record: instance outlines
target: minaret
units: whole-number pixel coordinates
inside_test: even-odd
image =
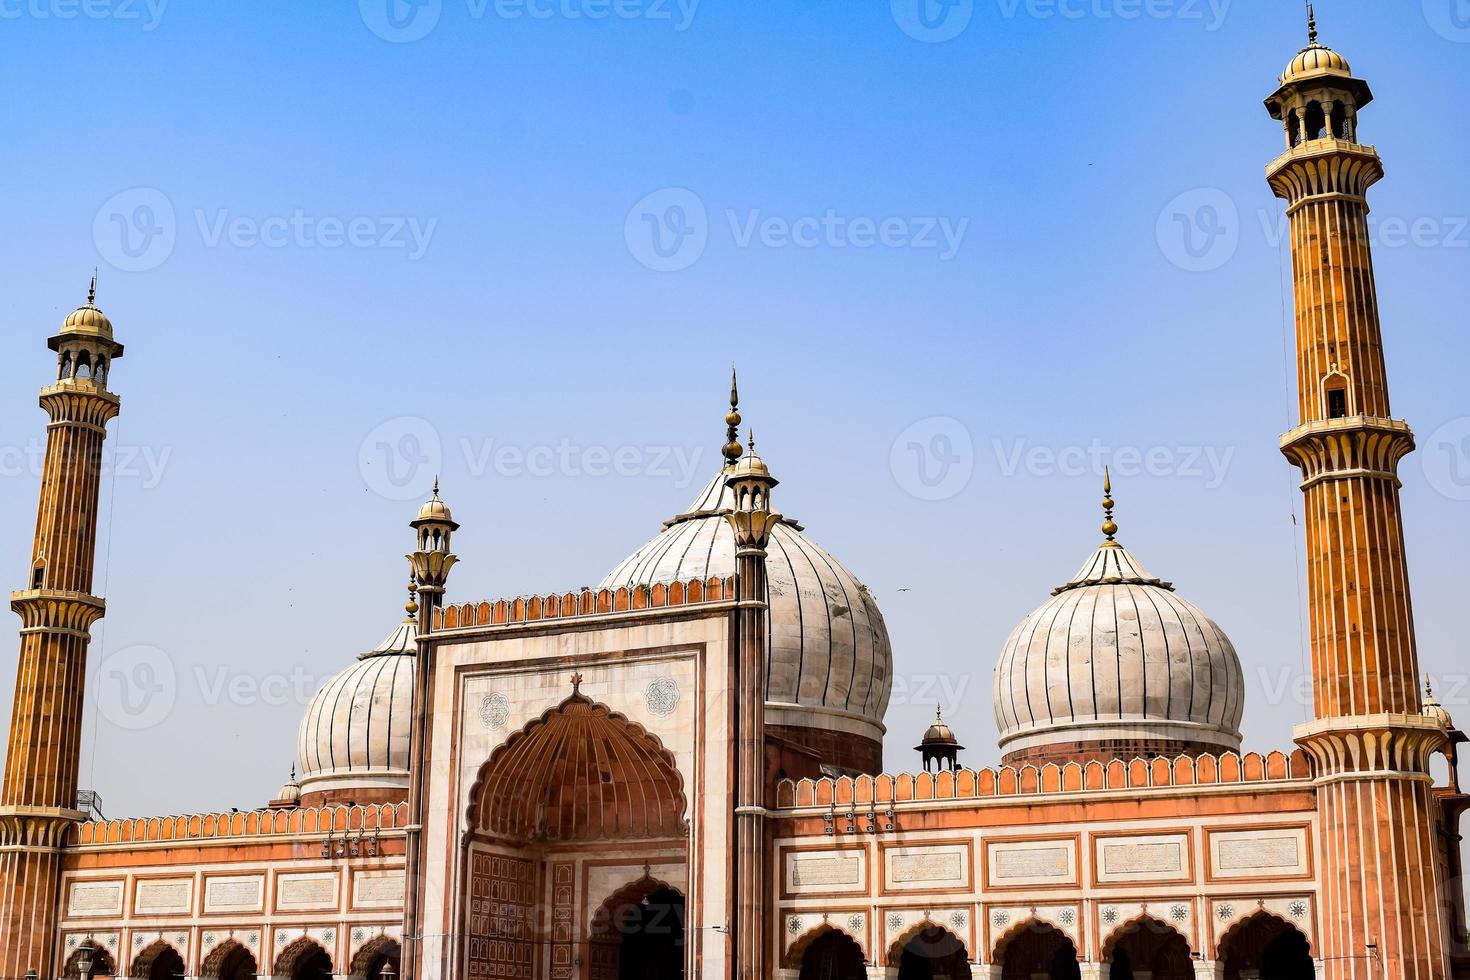
[[[419,650],[415,665],[416,672],[410,738],[410,783],[408,803],[408,825],[405,838],[405,899],[402,937],[401,980],[414,980],[424,972],[423,925],[420,918],[423,896],[422,853],[423,825],[427,811],[428,768],[431,762],[428,749],[429,720],[432,708],[433,649],[428,640],[432,632],[434,615],[442,605],[448,576],[459,560],[451,549],[452,534],[461,526],[453,520],[450,508],[440,498],[439,482],[436,477],[432,498],[424,504],[415,520],[409,523],[415,532],[416,549],[407,556],[411,571],[407,612],[411,617],[417,614]]]
[[[19,977],[32,970],[50,977],[56,952],[55,918],[59,905],[60,847],[69,827],[87,817],[77,809],[83,695],[90,627],[104,615],[104,601],[92,594],[102,455],[107,423],[119,413],[119,399],[106,388],[112,362],[123,354],[123,346],[114,340],[112,324],[95,305],[95,276],[86,304],[68,316],[49,346],[58,356],[57,382],[41,391],[40,404],[50,418],[33,552],[24,590],[13,594],[11,607],[22,619],[19,663],[0,806],[0,977]]]
[[[1400,510],[1398,464],[1415,446],[1409,426],[1392,418],[1369,240],[1367,190],[1384,175],[1377,150],[1359,142],[1359,111],[1373,99],[1367,82],[1354,77],[1346,59],[1318,42],[1315,17],[1309,14],[1309,43],[1292,61],[1265,106],[1284,126],[1288,150],[1268,167],[1269,186],[1286,202],[1291,229],[1300,425],[1282,438],[1283,453],[1302,470],[1315,716],[1295,734],[1314,760],[1322,831],[1322,931],[1318,953],[1326,978],[1436,978],[1449,976],[1447,924],[1443,916],[1433,830],[1435,821],[1427,759],[1444,742],[1443,730],[1420,714],[1418,669]]]
[[[735,764],[735,847],[732,855],[735,896],[732,948],[734,960],[732,975],[740,980],[766,980],[766,940],[769,917],[766,912],[765,820],[766,800],[764,745],[768,617],[766,557],[771,533],[782,518],[770,508],[770,493],[778,484],[756,452],[752,433],[748,453],[735,463],[726,482],[734,497],[733,511],[726,515],[735,535],[737,618],[735,636],[733,689],[737,692],[733,724],[736,737]]]

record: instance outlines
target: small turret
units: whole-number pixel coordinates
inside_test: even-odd
[[[914,750],[920,752],[924,771],[931,771],[931,762],[933,772],[954,771],[959,770],[958,753],[964,749],[950,727],[943,721],[941,709],[936,707],[935,721],[925,732],[920,744]]]

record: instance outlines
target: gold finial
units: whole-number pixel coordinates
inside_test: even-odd
[[[748,445],[749,453],[752,457],[756,455],[756,444],[753,431],[753,427],[751,427],[748,432]]]
[[[438,499],[440,494],[440,483],[439,476],[436,475],[433,486],[433,491],[432,491],[434,499]]]
[[[1101,504],[1105,511],[1105,520],[1101,528],[1106,537],[1107,546],[1118,547],[1115,539],[1118,527],[1113,518],[1113,510],[1116,504],[1112,496],[1110,473],[1110,468],[1105,467],[1104,498]]]
[[[98,270],[94,268],[94,273],[91,279],[87,300],[87,306],[95,306],[98,275]]]
[[[580,694],[580,688],[583,682],[584,678],[582,673],[579,670],[572,675],[571,680],[574,695]]]
[[[738,382],[735,365],[732,365],[732,376],[730,398],[730,409],[725,418],[727,427],[726,442],[722,449],[722,453],[729,464],[733,465],[742,455],[739,439],[738,429],[742,421],[738,408],[739,403]]]
[[[405,607],[406,612],[411,618],[417,615],[419,608],[417,601],[417,593],[416,584],[411,576],[407,587],[409,594],[409,599]]]
[[[936,705],[936,723],[942,722],[942,716],[941,707],[938,705]]]
[[[1309,45],[1314,47],[1318,45],[1318,32],[1317,23],[1315,17],[1314,4],[1308,1],[1308,27]]]
[[[1425,674],[1425,695],[1426,699],[1431,701],[1434,700],[1434,696],[1432,686],[1432,681],[1429,675]]]

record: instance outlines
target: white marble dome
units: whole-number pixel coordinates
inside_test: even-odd
[[[1109,540],[1091,556],[1076,576],[1016,627],[1003,648],[994,680],[994,705],[1002,750],[1008,762],[1048,760],[1056,756],[1102,754],[1111,746],[1121,753],[1172,754],[1177,751],[1238,751],[1244,680],[1237,654],[1225,633],[1198,607],[1176,594],[1173,585],[1151,575],[1127,550]],[[1102,753],[1088,753],[1084,746],[1102,747]]]
[[[767,562],[771,628],[767,705],[767,725],[857,736],[881,744],[891,687],[891,648],[884,621],[871,594],[849,570],[806,536],[801,525],[788,518],[773,531]],[[725,482],[730,471],[727,466],[700,493],[685,512],[667,522],[663,531],[610,572],[598,587],[612,589],[733,575],[736,569],[734,534],[724,516],[734,504]]]
[[[366,801],[399,792],[406,794],[409,782],[409,743],[415,669],[417,632],[414,622],[404,621],[375,649],[361,655],[357,662],[328,681],[312,699],[299,729],[298,750],[301,772],[298,780],[303,797],[330,793],[342,800],[357,792]]]

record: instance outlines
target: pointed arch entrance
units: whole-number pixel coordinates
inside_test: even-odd
[[[867,963],[863,949],[853,937],[835,927],[826,927],[791,949],[788,954],[788,966],[799,971],[798,980],[867,980]]]
[[[547,962],[583,980],[682,980],[687,966],[683,894],[669,883],[652,881],[651,865],[687,867],[688,825],[683,780],[672,754],[648,730],[582,694],[578,677],[572,695],[509,737],[483,765],[471,793],[467,822],[470,840],[466,850],[460,904],[464,938],[460,959],[468,976],[541,976]],[[618,892],[599,910],[592,895],[559,886],[559,873],[594,843],[600,853],[645,866],[644,881]],[[567,920],[581,923],[579,937],[552,929],[540,910],[564,908]]]
[[[1080,967],[1077,947],[1071,938],[1052,925],[1032,919],[1010,931],[997,944],[994,962],[1001,966],[1001,980],[1034,980],[1040,976],[1050,980],[1080,980]]]
[[[1315,980],[1316,969],[1309,941],[1306,936],[1288,922],[1268,912],[1261,912],[1235,925],[1221,940],[1219,956],[1224,968],[1224,980],[1246,980],[1256,977],[1272,980]]]
[[[185,965],[182,955],[170,944],[162,940],[158,940],[143,950],[133,962],[131,976],[140,980],[178,980],[185,976]]]
[[[1194,980],[1196,974],[1189,942],[1174,928],[1152,917],[1144,916],[1118,929],[1109,939],[1104,948],[1104,960],[1110,967],[1109,980]]]
[[[888,966],[897,969],[897,980],[971,980],[972,976],[965,943],[951,931],[934,923],[925,923],[899,939],[890,950]]]
[[[223,943],[207,956],[201,966],[200,975],[208,980],[254,980],[259,971],[255,957],[246,947],[233,939]]]
[[[606,900],[592,918],[588,948],[591,980],[685,980],[685,897],[677,890],[649,876],[620,890]]]

